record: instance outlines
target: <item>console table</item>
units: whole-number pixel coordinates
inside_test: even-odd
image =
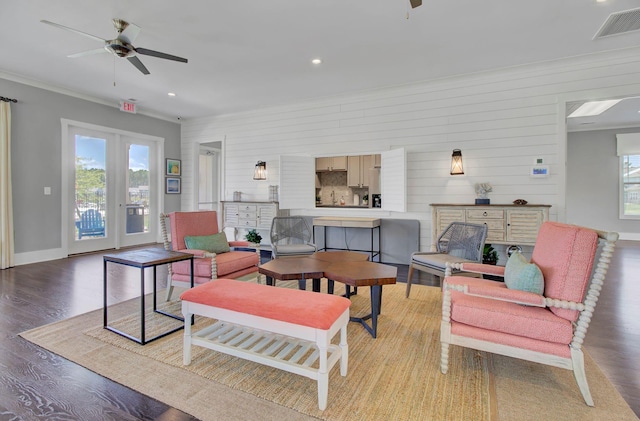
[[[288,210],[280,210],[277,202],[252,202],[222,201],[222,220],[223,228],[233,228],[236,230],[241,230],[241,238],[244,231],[254,229],[259,231],[263,231],[263,244],[269,244],[269,238],[268,231],[270,230],[273,218],[277,216],[288,216]],[[266,231],[267,235],[264,235]]]
[[[437,238],[446,227],[452,222],[463,222],[481,224],[486,224],[488,228],[486,242],[492,244],[515,245],[522,245],[533,246],[542,223],[549,219],[549,209],[552,205],[513,205],[507,204],[485,205],[439,204],[431,204],[432,210],[432,249],[435,249]]]
[[[381,234],[380,230],[381,220],[378,218],[354,217],[317,217],[313,219],[313,236],[315,244],[315,230],[317,226],[324,228],[324,244],[322,248],[318,248],[319,251],[326,250],[345,250],[366,252],[370,254],[370,260],[373,261],[375,256],[378,256],[378,262],[380,261],[381,239]],[[327,227],[349,228],[370,229],[371,246],[369,250],[362,250],[350,249],[347,244],[340,248],[327,246]],[[374,247],[374,231],[377,231],[378,245],[377,251]]]

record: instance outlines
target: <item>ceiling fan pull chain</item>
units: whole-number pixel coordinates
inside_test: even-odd
[[[113,56],[113,86],[116,87],[116,74],[115,67],[116,65],[115,56]]]

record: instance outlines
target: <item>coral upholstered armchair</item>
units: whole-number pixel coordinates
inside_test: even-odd
[[[458,269],[494,275],[505,276],[505,283],[451,275],[451,267],[447,268],[444,281],[441,332],[441,371],[446,374],[448,368],[449,344],[457,345],[572,370],[580,390],[587,405],[593,406],[584,368],[584,357],[581,349],[608,267],[619,234],[598,231],[554,222],[545,222],[539,231],[530,263],[519,264],[523,257],[511,255],[505,268],[473,263],[451,264]],[[543,293],[528,291],[523,283],[536,279],[543,282]]]
[[[160,215],[160,219],[165,249],[194,254],[194,284],[201,284],[217,278],[237,278],[257,271],[258,264],[260,260],[259,249],[255,252],[234,250],[235,247],[248,247],[250,242],[242,241],[234,241],[228,242],[224,233],[219,233],[217,217],[217,211],[195,211],[193,212],[175,212]],[[189,261],[170,264],[166,300],[170,299],[174,286],[190,288],[190,270]],[[166,225],[166,218],[170,219],[171,241],[169,241]]]

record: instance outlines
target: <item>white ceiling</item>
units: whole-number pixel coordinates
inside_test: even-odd
[[[424,0],[421,7],[411,10],[407,0],[269,0],[265,1],[149,0],[0,0],[0,77],[71,91],[117,104],[121,99],[136,99],[141,111],[176,119],[229,113],[323,97],[505,67],[640,45],[640,31],[594,40],[593,36],[611,13],[638,8],[638,0],[612,0],[602,3],[591,0]],[[101,47],[100,43],[89,38],[40,23],[43,18],[106,39],[116,38],[111,18],[121,18],[143,28],[133,45],[188,58],[188,65],[147,56],[138,56],[152,74],[145,76],[127,61],[105,53],[72,59],[66,55]],[[322,66],[314,66],[309,61],[315,57],[323,58]],[[167,97],[167,92],[176,92],[176,98]]]

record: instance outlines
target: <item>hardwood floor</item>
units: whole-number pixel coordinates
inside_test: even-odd
[[[20,332],[102,307],[102,254],[90,254],[53,261],[20,266],[0,271],[0,420],[59,419],[110,420],[193,420],[191,416],[109,380],[32,344],[18,336]],[[640,242],[620,241],[586,338],[585,348],[617,388],[635,412],[640,416],[640,369],[637,364],[640,359],[640,285],[636,278],[640,268]],[[137,297],[139,293],[139,270],[119,265],[109,265],[110,299],[115,302]],[[419,271],[414,282],[435,285],[437,280]],[[398,269],[398,281],[406,281],[407,265],[397,265]],[[163,288],[167,270],[158,267],[159,288]],[[151,287],[152,275],[146,276],[147,288]],[[123,281],[111,283],[112,278]]]

